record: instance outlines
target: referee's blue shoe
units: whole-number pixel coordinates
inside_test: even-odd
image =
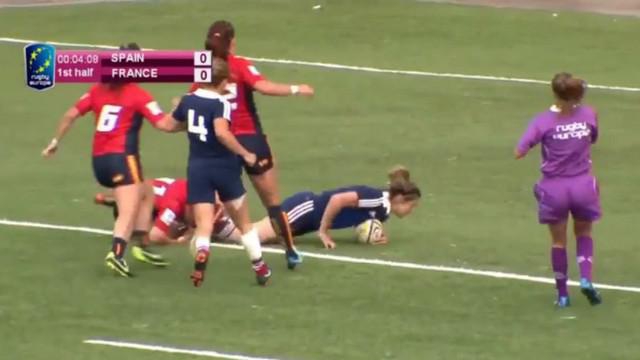
[[[566,308],[571,306],[570,299],[568,296],[560,296],[555,303],[555,306],[560,309],[562,308]]]

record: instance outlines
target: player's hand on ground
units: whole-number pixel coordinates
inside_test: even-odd
[[[315,93],[314,88],[309,85],[305,84],[301,84],[300,86],[299,84],[299,95],[307,97],[312,97]]]
[[[244,156],[243,157],[244,162],[250,167],[252,167],[256,165],[257,160],[257,156],[253,153],[250,153]]]
[[[318,235],[323,244],[326,249],[334,249],[336,248],[336,244],[335,243],[327,233],[323,232],[319,232]]]
[[[54,139],[49,144],[42,152],[42,156],[45,157],[49,157],[53,155],[54,155],[57,150],[58,146],[58,142]]]
[[[388,238],[386,234],[382,234],[380,238],[371,242],[371,244],[376,245],[384,245],[388,244]]]

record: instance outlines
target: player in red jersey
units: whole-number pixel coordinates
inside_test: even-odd
[[[153,180],[152,187],[155,195],[154,204],[154,223],[149,235],[149,239],[152,243],[163,244],[174,242],[180,238],[185,239],[189,239],[193,233],[195,226],[195,220],[192,206],[188,202],[187,179],[158,178]],[[215,225],[223,213],[223,204],[216,198],[213,220]],[[216,230],[214,225],[214,234]]]
[[[153,210],[152,214],[153,222],[148,238],[150,244],[163,245],[187,242],[193,233],[195,226],[192,207],[187,203],[187,182],[185,178],[176,179],[164,177],[150,180],[145,180],[144,184],[146,188],[145,193],[153,193]],[[240,239],[240,234],[235,225],[224,211],[222,204],[218,199],[214,209],[214,238],[227,239],[232,233]],[[96,194],[94,200],[96,204],[113,208],[114,217],[117,217],[118,209],[112,192],[101,192]]]
[[[236,40],[234,26],[229,21],[216,21],[210,26],[205,43],[205,49],[213,51],[213,56],[224,59],[228,62],[231,74],[227,89],[229,93],[226,97],[232,106],[231,119],[231,130],[241,144],[249,151],[257,155],[257,162],[252,166],[245,164],[245,169],[260,197],[276,232],[285,240],[287,264],[291,270],[302,261],[301,255],[296,251],[292,234],[286,212],[282,210],[275,166],[271,149],[263,132],[260,120],[253,97],[254,90],[264,95],[279,96],[301,95],[309,97],[314,95],[314,89],[307,84],[293,85],[274,83],[263,77],[249,60],[235,55]]]
[[[59,123],[56,134],[47,147],[42,152],[43,156],[49,157],[56,153],[59,143],[77,119],[90,111],[94,112],[96,126],[93,142],[93,169],[96,180],[103,186],[114,189],[114,195],[119,209],[119,213],[114,225],[112,248],[105,260],[107,266],[121,276],[128,277],[132,276],[127,263],[123,258],[127,244],[135,231],[136,237],[145,238],[151,222],[150,216],[153,205],[153,194],[145,193],[139,155],[138,140],[143,116],[155,127],[164,131],[178,131],[168,123],[163,121],[163,112],[147,91],[132,83],[115,82],[94,85],[63,116]],[[148,250],[142,240],[139,246],[134,247],[132,251],[137,259],[160,266],[168,265],[163,257]],[[141,50],[137,44],[132,43],[125,46],[120,46],[120,50]]]
[[[167,242],[176,226],[190,227],[194,222],[191,208],[187,203],[187,184],[186,179],[156,178],[151,184],[154,195],[154,222],[150,232],[150,241],[157,243],[163,243]]]
[[[183,178],[176,179],[164,177],[151,180],[145,180],[144,184],[145,188],[145,193],[149,193],[153,194],[153,209],[152,213],[153,223],[148,238],[151,243],[161,245],[177,242],[178,238],[187,238],[190,236],[184,232],[191,233],[195,225],[193,215],[193,209],[187,202],[187,181]],[[118,210],[115,200],[111,192],[103,192],[95,195],[95,203],[114,208],[114,216],[117,216]],[[219,217],[223,211],[220,206],[216,207],[215,218]]]

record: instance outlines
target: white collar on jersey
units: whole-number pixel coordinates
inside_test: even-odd
[[[391,208],[389,193],[388,191],[384,191],[383,194],[383,201],[382,206],[385,208],[387,217],[390,214]]]
[[[549,110],[555,113],[560,113],[561,111],[561,109],[555,104],[551,106]],[[574,109],[580,106],[580,104],[576,104],[575,106],[574,104]]]
[[[210,99],[224,99],[224,97],[220,94],[214,91],[206,89],[201,88],[197,88],[193,93],[195,95],[199,97]]]

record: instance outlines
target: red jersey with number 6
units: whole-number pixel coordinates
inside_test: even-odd
[[[95,115],[95,121],[96,125],[93,142],[93,156],[108,154],[139,154],[139,135],[143,117],[147,118],[151,123],[155,123],[163,117],[163,112],[148,92],[132,82],[115,88],[102,84],[96,84],[76,102],[75,107],[82,116],[91,110]]]
[[[253,94],[255,84],[259,81],[265,79],[256,68],[248,59],[231,54],[228,55],[227,62],[229,67],[230,75],[227,87],[228,94],[224,98],[231,103],[231,130],[234,135],[262,134],[262,128],[255,104]],[[198,84],[192,84],[190,91],[193,91],[198,88]]]

